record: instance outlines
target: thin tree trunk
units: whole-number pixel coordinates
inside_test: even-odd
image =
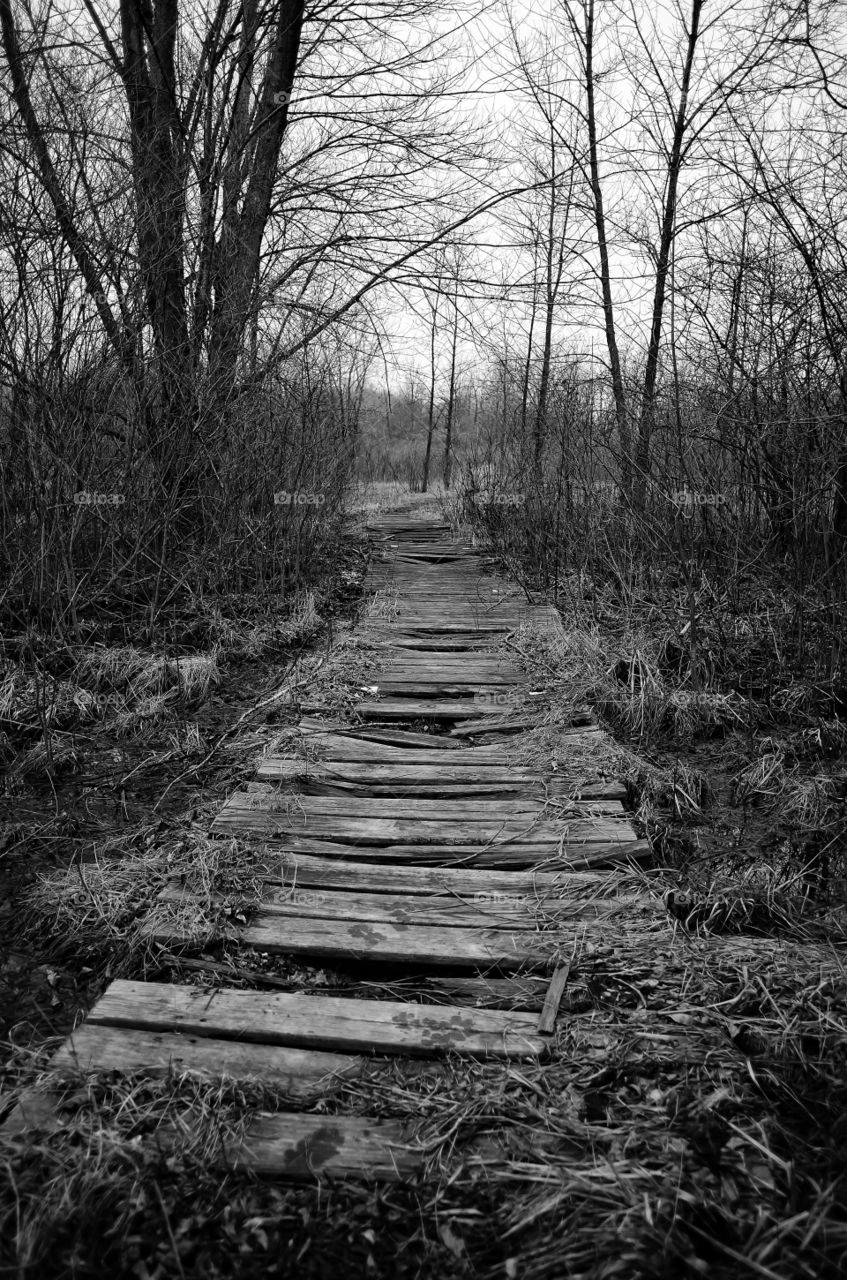
[[[430,375],[427,426],[427,433],[421,490],[426,493],[428,489],[433,438],[435,423],[436,363],[436,350],[438,307],[438,293],[432,305],[432,319],[430,337]]]
[[[446,417],[443,474],[444,489],[449,489],[451,481],[452,461],[452,432],[454,416],[459,313],[457,302],[458,292],[457,288],[453,298],[454,319],[453,324],[451,358]]]
[[[632,498],[632,469],[631,446],[627,397],[624,385],[617,338],[612,293],[604,203],[599,171],[594,69],[593,64],[594,42],[595,0],[585,0],[586,23],[584,36],[585,70],[590,176],[596,233],[600,263],[601,290],[605,332],[615,406],[620,450],[620,481],[622,497],[627,504]]]
[[[650,443],[655,423],[655,400],[663,317],[670,257],[676,218],[678,185],[682,164],[682,156],[689,88],[699,32],[699,25],[704,0],[692,0],[691,19],[679,102],[675,120],[671,152],[668,164],[667,185],[663,209],[650,332],[641,400],[636,458],[636,471],[641,482],[638,486],[638,506],[642,503],[650,467]]]

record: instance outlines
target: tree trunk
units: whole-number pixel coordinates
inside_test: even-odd
[[[682,163],[682,153],[686,124],[686,115],[692,68],[699,32],[699,24],[704,0],[692,0],[691,19],[679,103],[675,120],[671,154],[668,162],[667,187],[663,209],[650,332],[642,391],[635,465],[640,480],[645,483],[650,475],[650,443],[655,422],[655,396],[668,272],[676,218],[678,184]],[[638,487],[638,506],[642,504],[646,484],[640,483]]]
[[[593,201],[595,226],[600,264],[602,302],[605,332],[615,406],[620,450],[620,486],[623,502],[630,503],[632,495],[632,459],[627,397],[624,385],[617,339],[612,295],[604,203],[600,178],[596,119],[595,86],[593,62],[594,40],[595,0],[586,0],[586,23],[584,36],[585,70],[590,176]]]
[[[251,297],[258,273],[262,240],[269,216],[278,160],[288,121],[290,100],[299,56],[305,0],[280,0],[278,20],[272,49],[266,67],[256,116],[252,130],[251,173],[240,211],[236,202],[230,202],[222,228],[214,275],[215,300],[210,339],[209,370],[214,398],[220,407],[226,408],[233,394],[243,336],[250,312]]]
[[[453,323],[451,359],[446,416],[443,475],[444,488],[449,489],[451,481],[452,463],[452,432],[454,416],[458,333],[458,318],[457,291],[453,298],[454,319]]]
[[[436,364],[436,349],[438,306],[438,293],[432,305],[432,318],[430,338],[430,378],[427,423],[427,433],[421,491],[426,493],[428,489],[432,447],[435,424]]]

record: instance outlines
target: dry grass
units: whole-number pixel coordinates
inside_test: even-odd
[[[117,1275],[184,1275],[178,1241],[185,1243],[185,1232],[170,1218],[175,1181],[191,1180],[198,1187],[206,1183],[219,1164],[222,1149],[238,1144],[251,1116],[264,1100],[262,1091],[238,1086],[234,1081],[209,1082],[186,1073],[156,1082],[108,1074],[68,1075],[63,1082],[51,1076],[51,1096],[63,1125],[59,1134],[0,1140],[0,1166],[5,1172],[0,1208],[6,1260],[14,1259],[15,1273],[21,1276],[88,1274]],[[164,1238],[158,1262],[150,1256],[142,1227],[148,1217],[158,1218]]]
[[[55,957],[71,954],[104,958],[110,969],[118,962],[124,972],[133,966],[147,946],[145,924],[176,926],[194,939],[231,936],[244,914],[261,895],[262,884],[234,840],[214,840],[191,833],[158,847],[151,830],[151,846],[141,853],[122,846],[119,851],[106,849],[92,862],[38,875],[22,892],[23,936],[50,936]],[[191,898],[190,905],[158,901],[161,890],[179,884]]]
[[[375,1060],[361,1078],[343,1080],[305,1109],[325,1115],[380,1115],[404,1121],[409,1145],[424,1157],[423,1175],[413,1189],[378,1189],[355,1184],[264,1188],[218,1168],[221,1138],[236,1144],[257,1112],[291,1105],[284,1097],[227,1081],[215,1087],[187,1075],[156,1083],[91,1076],[67,1079],[64,1132],[26,1145],[3,1143],[8,1179],[2,1210],[15,1263],[39,1264],[50,1278],[74,1255],[90,1275],[116,1274],[111,1247],[133,1260],[158,1255],[165,1275],[265,1275],[301,1256],[297,1274],[377,1276],[596,1277],[765,1277],[836,1280],[847,1254],[843,1159],[847,1013],[843,1001],[845,964],[832,947],[749,938],[676,937],[660,948],[651,937],[613,929],[574,959],[570,984],[589,993],[590,1011],[561,1019],[549,1061],[493,1064],[456,1059],[410,1066]],[[207,1211],[214,1180],[227,1213]],[[255,1240],[248,1224],[259,1220],[266,1238]]]
[[[683,739],[717,730],[733,729],[748,722],[749,708],[740,695],[712,689],[684,688],[663,670],[660,655],[669,637],[651,637],[637,630],[613,639],[598,627],[551,633],[530,622],[521,627],[511,644],[521,654],[534,680],[546,680],[559,704],[574,709],[587,704],[615,731],[624,736],[644,741],[663,734]]]

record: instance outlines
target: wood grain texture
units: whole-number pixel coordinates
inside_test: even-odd
[[[546,1051],[545,1041],[536,1032],[536,1019],[529,1014],[338,997],[270,993],[225,989],[209,990],[201,988],[123,980],[114,981],[88,1016],[89,1023],[257,1043],[356,1053],[386,1053],[430,1056],[455,1051],[478,1057],[538,1057]]]

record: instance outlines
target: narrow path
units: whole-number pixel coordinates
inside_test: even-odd
[[[633,893],[625,868],[650,854],[625,815],[623,785],[567,764],[603,735],[584,712],[557,731],[557,760],[539,760],[530,752],[531,732],[548,715],[548,694],[530,685],[525,668],[503,642],[524,623],[553,632],[561,624],[551,606],[529,604],[514,586],[485,572],[481,557],[429,516],[384,516],[371,526],[378,548],[369,582],[372,603],[357,635],[371,660],[366,684],[349,715],[335,713],[329,700],[312,695],[285,752],[261,760],[255,784],[229,798],[212,831],[234,839],[261,891],[249,916],[228,931],[237,947],[365,971],[407,998],[357,998],[306,991],[268,992],[116,980],[54,1059],[54,1066],[159,1073],[170,1067],[260,1081],[291,1098],[293,1109],[260,1115],[225,1158],[259,1172],[310,1179],[320,1172],[404,1179],[419,1169],[423,1157],[400,1122],[365,1116],[331,1116],[296,1110],[296,1102],[313,1103],[335,1078],[354,1076],[378,1057],[432,1059],[450,1053],[494,1060],[542,1058],[553,1051],[556,1016],[566,1010],[569,967],[581,951],[613,928],[625,935],[630,920],[670,937],[668,918],[653,898]],[[197,947],[198,901],[174,884],[146,923],[148,938],[171,949]],[[24,1100],[8,1123],[13,1130],[47,1122],[45,1107]]]

